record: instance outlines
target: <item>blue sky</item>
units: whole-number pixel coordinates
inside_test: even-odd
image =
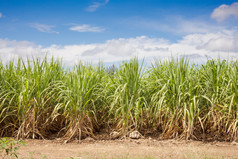
[[[91,61],[95,62],[99,60],[110,63],[137,56],[140,58],[145,58],[149,61],[153,58],[166,58],[172,55],[178,56],[183,55],[188,56],[196,60],[202,60],[208,57],[212,58],[217,56],[238,58],[238,2],[230,0],[192,0],[188,1],[182,0],[176,0],[172,1],[164,0],[0,0],[0,57],[4,61],[21,56],[24,57],[31,55],[36,56],[45,56],[45,54],[64,58],[65,63],[69,65],[80,60]]]

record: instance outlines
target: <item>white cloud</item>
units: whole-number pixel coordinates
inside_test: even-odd
[[[35,23],[30,25],[32,26],[31,27],[35,28],[36,29],[41,32],[50,33],[54,33],[59,34],[59,32],[54,31],[52,28],[56,27],[55,26],[43,24]]]
[[[9,60],[14,58],[15,59],[19,57],[21,57],[26,58],[27,56],[31,57],[34,53],[35,56],[40,56],[41,54],[42,48],[39,44],[38,46],[33,43],[32,43],[28,41],[20,41],[4,39],[0,39],[0,59],[4,64],[8,62]]]
[[[238,30],[224,30],[216,33],[208,33],[190,34],[184,37],[180,40],[176,42],[172,43],[166,39],[154,38],[150,38],[145,36],[141,36],[133,38],[122,38],[109,40],[104,43],[99,43],[75,45],[53,45],[45,48],[26,41],[12,41],[5,39],[0,39],[0,58],[5,62],[6,62],[13,57],[18,57],[20,56],[24,58],[31,56],[44,57],[47,53],[48,57],[52,56],[62,58],[63,62],[66,66],[71,66],[81,60],[84,61],[96,63],[100,60],[106,63],[109,62],[116,62],[124,60],[127,60],[136,56],[140,59],[145,58],[146,61],[150,61],[151,59],[156,58],[165,59],[171,56],[184,56],[188,57],[192,60],[198,61],[202,60],[206,61],[207,57],[213,58],[217,58],[219,54],[221,58],[227,59],[228,55],[233,58],[238,59]]]
[[[95,11],[100,7],[106,5],[109,1],[110,0],[105,0],[103,1],[97,1],[93,2],[93,4],[88,6],[86,10],[90,12],[94,12]]]
[[[4,17],[3,16],[1,12],[0,13],[0,18]]]
[[[181,44],[185,44],[193,46],[196,46],[197,49],[201,49],[214,52],[236,52],[238,56],[238,31],[236,30],[224,30],[219,32],[214,33],[200,34],[193,34],[185,36],[179,43]]]
[[[190,20],[180,19],[177,21],[177,25],[174,26],[176,26],[173,31],[178,33],[179,32],[186,33],[184,34],[199,33],[207,33],[214,32],[224,29],[220,26],[211,25],[202,21],[196,20]],[[171,24],[170,27],[172,27]]]
[[[211,17],[219,22],[221,22],[227,19],[232,16],[236,17],[237,19],[238,17],[238,2],[236,2],[230,5],[226,5],[224,4],[215,9],[214,10],[212,14],[211,13]]]
[[[93,27],[89,25],[85,24],[81,25],[77,25],[73,26],[70,28],[68,28],[72,31],[83,32],[102,32],[105,30],[103,28],[99,27]]]
[[[183,35],[197,33],[205,33],[216,32],[225,29],[225,27],[223,26],[216,25],[207,23],[200,19],[185,19],[181,17],[169,17],[168,20],[160,22],[160,21],[142,19],[134,18],[129,18],[123,22],[131,26],[133,26],[137,28],[147,29],[156,31],[161,32],[161,31],[166,32],[168,32],[177,35]]]

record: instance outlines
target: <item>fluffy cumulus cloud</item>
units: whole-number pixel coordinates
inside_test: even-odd
[[[33,24],[30,25],[30,26],[36,29],[41,32],[50,33],[60,34],[59,33],[59,32],[53,30],[53,29],[55,26],[43,24],[35,23]]]
[[[110,0],[102,0],[104,1],[100,0],[102,1],[94,1],[93,4],[89,5],[86,10],[90,12],[94,12],[95,11],[102,6],[106,5],[109,1]]]
[[[225,30],[218,32],[214,33],[200,34],[191,34],[184,37],[179,43],[182,44],[187,44],[192,46],[196,46],[196,49],[205,50],[215,52],[234,52],[238,53],[238,32],[235,30]]]
[[[81,60],[96,63],[100,60],[106,63],[116,62],[124,60],[127,60],[136,56],[140,59],[145,58],[147,62],[155,58],[164,59],[168,58],[172,56],[179,57],[183,56],[188,57],[192,60],[201,62],[199,61],[203,60],[204,61],[208,58],[216,58],[219,56],[226,59],[229,57],[234,59],[238,59],[238,30],[224,30],[219,32],[213,33],[208,33],[190,34],[185,36],[180,40],[176,42],[172,43],[165,39],[154,38],[150,38],[145,36],[141,36],[133,38],[122,38],[109,40],[104,43],[85,44],[77,45],[53,45],[45,48],[26,41],[12,41],[5,39],[0,39],[0,55],[1,59],[5,62],[11,58],[15,58],[20,56],[24,58],[28,56],[39,57],[44,57],[45,55],[57,57],[62,58],[65,65],[67,66],[71,66]]]
[[[234,16],[234,17],[238,18],[238,2],[236,2],[230,5],[226,5],[224,4],[215,9],[212,14],[211,17],[219,22],[221,22],[225,20],[230,17]]]
[[[81,25],[76,25],[69,28],[69,30],[73,31],[82,32],[103,32],[104,30],[104,28],[99,27],[95,27],[85,24]]]
[[[43,55],[41,55],[42,47],[33,43],[26,41],[20,41],[4,39],[0,39],[0,56],[1,62],[6,63],[10,60],[12,59],[16,59],[19,57],[24,57],[22,58],[31,57],[34,53],[34,56],[39,57]]]
[[[200,19],[186,19],[182,17],[178,17],[174,16],[176,17],[168,18],[166,22],[161,22],[157,20],[152,20],[136,18],[129,18],[126,20],[124,22],[129,25],[134,27],[139,28],[157,31],[160,32],[166,32],[181,36],[184,35],[198,33],[204,33],[217,32],[225,29],[225,27],[220,25],[215,25],[207,22]]]

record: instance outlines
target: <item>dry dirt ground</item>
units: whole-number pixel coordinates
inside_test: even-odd
[[[136,158],[140,159],[145,158],[149,159],[160,158],[204,158],[208,159],[213,158],[238,158],[238,143],[234,142],[212,142],[206,143],[198,141],[171,140],[164,140],[144,139],[134,140],[130,139],[118,140],[102,140],[98,141],[91,139],[86,139],[79,142],[64,143],[63,141],[55,140],[24,140],[27,144],[26,146],[22,146],[19,151],[19,158],[22,159],[61,159],[87,159],[85,158],[93,159],[97,158],[98,159],[102,158],[107,159],[113,158],[116,159],[123,159],[125,158],[132,159]]]

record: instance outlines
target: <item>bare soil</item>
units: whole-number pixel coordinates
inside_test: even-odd
[[[133,139],[113,140],[95,140],[91,138],[87,138],[79,142],[75,141],[70,143],[65,143],[61,140],[24,140],[27,144],[26,146],[22,146],[19,151],[19,158],[22,159],[41,159],[45,158],[50,159],[77,159],[92,158],[90,159],[99,158],[115,158],[113,159],[121,158],[119,159],[126,158],[142,158],[188,158],[186,159],[195,158],[238,158],[238,143],[234,142],[210,142],[206,143],[199,141],[170,140],[157,140],[149,138],[147,139],[131,140]]]

